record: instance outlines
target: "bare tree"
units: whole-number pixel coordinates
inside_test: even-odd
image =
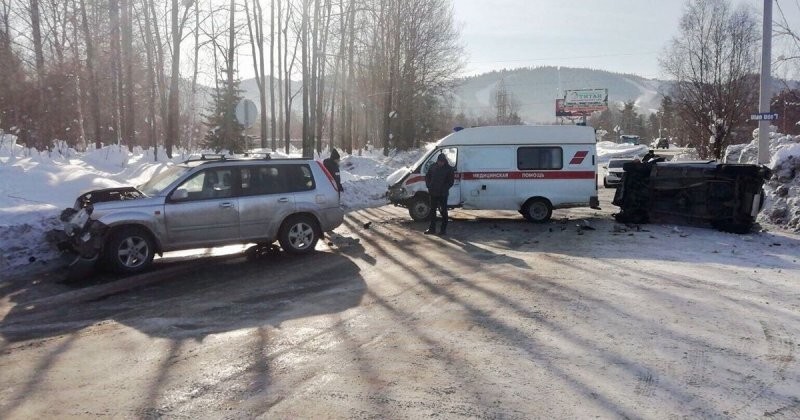
[[[42,120],[39,123],[38,137],[34,143],[38,146],[45,146],[49,147],[49,142],[46,141],[49,136],[49,130],[46,130],[44,121],[47,111],[45,89],[46,91],[45,80],[44,59],[40,20],[40,10],[38,0],[30,0],[30,15],[35,58],[35,65],[37,77],[39,106],[39,116]]]
[[[800,26],[795,22],[790,23],[787,19],[780,1],[775,2],[778,13],[778,18],[774,20],[775,27],[773,33],[777,37],[786,41],[787,45],[787,50],[785,54],[781,54],[776,61],[781,64],[792,64],[800,71]],[[800,13],[800,2],[795,2],[794,6]]]
[[[310,53],[309,48],[309,16],[310,0],[303,0],[302,5],[300,35],[301,53],[302,85],[302,104],[303,108],[302,117],[302,155],[305,157],[313,157],[313,144],[312,131],[310,125],[310,88],[311,76],[309,58]]]
[[[253,0],[253,15],[251,19],[249,6],[247,1],[244,2],[253,61],[253,68],[255,72],[255,78],[259,92],[260,104],[260,126],[261,148],[267,148],[267,134],[268,130],[267,119],[267,108],[266,89],[267,83],[265,75],[265,61],[264,40],[263,13],[259,0]]]
[[[270,84],[270,128],[271,148],[274,152],[277,148],[276,137],[276,127],[277,121],[275,111],[276,111],[275,94],[275,63],[274,63],[276,44],[276,34],[275,13],[276,9],[274,0],[270,1],[270,72],[269,76]]]
[[[122,87],[121,54],[119,0],[109,0],[109,11],[111,38],[111,44],[110,48],[111,56],[111,79],[112,87],[111,91],[112,105],[112,128],[114,136],[114,143],[119,145],[122,139],[121,135],[122,95]]]
[[[723,150],[730,143],[733,133],[747,120],[746,116],[755,108],[757,97],[757,85],[752,78],[757,71],[757,46],[759,39],[758,25],[752,10],[742,7],[733,10],[727,0],[690,0],[686,5],[680,24],[680,34],[671,41],[660,63],[664,72],[675,80],[671,95],[682,117],[695,127],[694,140],[702,157],[710,156],[720,158]]]
[[[194,0],[184,0],[183,5],[183,13],[181,18],[181,6],[178,0],[171,0],[171,14],[172,50],[170,84],[168,104],[167,126],[165,137],[166,154],[168,158],[172,158],[173,147],[175,140],[179,138],[179,114],[180,110],[179,105],[180,67],[181,48],[183,29],[188,18],[188,13],[191,7],[195,3]]]
[[[87,15],[85,0],[80,0],[81,24],[84,39],[86,54],[86,63],[88,78],[88,84],[90,107],[94,128],[93,133],[95,141],[95,147],[100,148],[102,144],[103,136],[101,111],[100,111],[99,88],[96,78],[95,63],[95,54],[93,41],[91,32],[89,28],[89,21]]]
[[[124,88],[120,93],[125,98],[121,102],[123,111],[122,116],[122,136],[130,151],[136,143],[135,105],[134,76],[134,57],[133,46],[132,4],[131,0],[121,0],[122,49],[122,59],[124,62],[124,71],[121,78]]]

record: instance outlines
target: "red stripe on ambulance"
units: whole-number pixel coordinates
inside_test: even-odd
[[[522,180],[533,179],[544,179],[548,180],[565,179],[594,179],[596,175],[594,171],[530,171],[524,172],[465,172],[461,174],[463,180],[481,180],[504,179]]]
[[[588,154],[588,151],[577,151],[572,158],[570,162],[570,165],[578,165],[582,163]]]

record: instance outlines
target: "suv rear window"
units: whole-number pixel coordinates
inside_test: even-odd
[[[517,151],[518,170],[546,170],[561,169],[563,165],[563,151],[561,147],[520,147]]]
[[[243,196],[247,196],[267,194],[275,194],[313,190],[315,185],[311,170],[307,164],[277,164],[273,165],[263,165],[241,168],[241,190]]]

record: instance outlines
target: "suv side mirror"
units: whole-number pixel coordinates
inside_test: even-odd
[[[176,190],[175,190],[171,196],[171,199],[175,201],[179,201],[188,199],[188,191],[184,188],[180,188]]]

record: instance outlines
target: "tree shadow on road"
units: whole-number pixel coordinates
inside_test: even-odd
[[[147,286],[130,288],[92,301],[46,307],[31,308],[30,303],[48,299],[47,293],[74,293],[79,300],[81,294],[90,293],[95,284],[83,287],[55,285],[28,293],[26,288],[18,288],[10,299],[15,305],[0,322],[0,335],[4,340],[13,342],[68,334],[105,320],[112,320],[132,327],[150,336],[178,339],[192,338],[201,341],[206,335],[262,325],[278,325],[285,320],[338,312],[358,305],[366,287],[358,266],[347,257],[329,252],[316,252],[309,255],[295,256],[279,253],[253,258],[240,257],[187,263],[197,265],[172,278],[163,278]],[[335,299],[325,298],[335,294]],[[151,274],[159,275],[157,269]]]

